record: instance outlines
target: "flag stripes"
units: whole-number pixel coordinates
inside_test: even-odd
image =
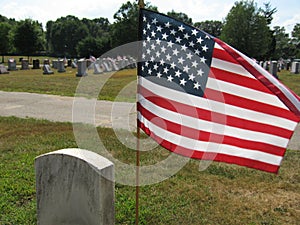
[[[138,89],[138,101],[137,105],[138,117],[138,126],[161,145],[171,151],[188,157],[232,163],[266,171],[277,173],[287,146],[295,128],[300,119],[300,110],[299,97],[292,92],[259,66],[252,60],[232,48],[225,43],[187,25],[163,15],[146,10],[142,10],[141,21],[141,37],[144,41],[142,58],[145,62],[139,64]],[[161,44],[164,40],[168,44]],[[151,39],[154,43],[150,43]]]

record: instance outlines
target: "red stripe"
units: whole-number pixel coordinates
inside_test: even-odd
[[[242,76],[241,75],[215,68],[211,67],[210,73],[209,76],[210,77],[227,82],[255,90],[266,93],[271,94],[272,94],[269,89],[268,89],[257,80],[256,79],[252,79],[248,77]]]
[[[160,118],[160,115],[156,115],[146,109],[140,104],[138,104],[138,111],[149,121],[157,126],[169,131],[169,132],[192,139],[206,142],[210,142],[224,144],[238,147],[248,149],[260,151],[279,156],[283,156],[285,152],[285,148],[280,147],[269,144],[264,143],[255,141],[251,141],[234,137],[229,136],[225,134],[223,135],[208,132],[199,130],[182,125],[166,120]]]
[[[279,117],[281,117],[297,122],[298,118],[290,111],[285,109],[264,103],[248,99],[223,92],[222,91],[223,98],[221,102],[223,102],[223,103],[251,110]],[[206,88],[205,91],[205,97],[208,99],[214,100],[220,102],[220,97],[219,99],[220,92],[212,89]]]
[[[234,58],[233,60],[232,56],[225,51],[221,49],[215,48],[214,48],[212,57],[215,58],[226,61],[231,63],[238,64],[238,63]]]
[[[235,59],[249,72],[253,75],[264,85],[273,93],[280,98],[285,105],[298,117],[298,122],[300,119],[300,112],[297,108],[285,94],[275,85],[270,81],[262,74],[259,72],[242,57],[239,53],[235,51],[230,47],[219,39],[215,38],[215,42],[216,42],[226,51]]]
[[[163,98],[154,94],[154,93],[139,85],[139,93],[144,96],[144,98],[159,106],[168,110],[172,111],[188,116],[201,119],[202,120],[210,121],[215,123],[224,124],[234,127],[249,130],[280,136],[281,137],[290,139],[293,133],[293,131],[272,125],[264,124],[248,120],[226,115],[219,113],[203,109],[173,101],[173,100]]]
[[[142,129],[143,129],[145,133],[151,137],[158,143],[163,147],[174,153],[187,157],[197,159],[207,160],[211,160],[221,162],[236,164],[241,166],[245,166],[251,168],[260,170],[273,173],[278,173],[279,167],[279,166],[274,165],[254,160],[250,159],[233,156],[223,154],[219,153],[209,153],[201,151],[196,151],[179,146],[176,145],[161,138],[157,136],[151,131],[142,123],[138,120],[138,126]]]

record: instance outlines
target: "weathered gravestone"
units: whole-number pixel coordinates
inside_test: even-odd
[[[28,70],[29,68],[29,61],[26,59],[22,59],[21,64],[21,70]]]
[[[44,59],[43,64],[46,65],[50,65],[50,63],[49,59]]]
[[[52,66],[54,69],[58,69],[58,60],[52,60]]]
[[[277,65],[277,61],[271,61],[269,69],[269,71],[274,77],[278,78],[277,73],[278,69]]]
[[[51,65],[45,64],[43,67],[43,72],[44,70],[43,74],[46,75],[54,74],[53,70],[52,72],[50,66]]]
[[[300,63],[298,62],[293,62],[292,65],[291,69],[291,73],[298,74],[299,74],[299,67]]]
[[[16,64],[16,60],[12,58],[8,60],[8,70],[11,71],[16,71],[17,69]]]
[[[33,68],[31,69],[40,69],[40,63],[39,59],[35,59],[37,60],[33,60]]]
[[[79,77],[83,76],[87,76],[87,71],[86,73],[87,67],[87,63],[85,59],[81,59],[77,61],[77,72],[76,76]]]
[[[64,60],[59,60],[57,64],[57,68],[59,73],[66,72],[64,65]]]
[[[103,73],[103,70],[97,62],[95,62],[94,65],[94,74],[99,74]]]
[[[109,160],[93,152],[79,149],[65,149],[57,151],[37,157],[35,161],[36,179],[37,211],[37,225],[114,225],[114,166]]]
[[[9,73],[4,65],[0,64],[0,74],[8,74]]]

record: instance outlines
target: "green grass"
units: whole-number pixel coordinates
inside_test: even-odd
[[[152,185],[141,187],[140,194],[140,224],[170,224],[174,225],[191,224],[258,224],[299,224],[300,218],[300,151],[288,151],[283,162],[279,175],[275,175],[242,167],[220,163],[212,163],[206,171],[199,172],[199,161],[192,160],[176,174],[162,182]],[[21,224],[36,224],[36,206],[35,191],[34,158],[43,153],[65,148],[77,147],[73,133],[72,123],[54,123],[42,120],[26,119],[21,119],[13,117],[0,117],[0,225]],[[116,224],[134,224],[135,212],[135,187],[116,184]],[[112,129],[104,128],[98,128],[99,135],[107,148],[116,158],[123,162],[134,163],[135,159],[135,152],[123,146],[116,138]],[[155,164],[168,156],[169,152],[161,148],[157,148],[141,154],[141,165]]]
[[[85,84],[85,90],[88,90],[87,96],[92,97],[98,97],[99,100],[114,100],[120,91],[130,83],[136,81],[136,70],[122,70],[115,73],[109,73],[98,75],[94,75],[92,69],[88,77],[76,77],[77,69],[73,69],[67,66],[65,73],[59,73],[54,69],[55,75],[43,75],[43,71],[41,69],[33,70],[34,69],[26,70],[10,71],[10,74],[0,74],[0,90],[4,91],[19,92],[25,92],[57,95],[66,96],[74,96],[76,92],[79,82]],[[122,94],[122,98],[118,99],[120,101],[135,101],[136,85],[134,87],[127,90]],[[106,78],[110,77],[107,82],[103,83]],[[104,85],[100,92],[100,85]]]
[[[119,94],[118,101],[127,101],[134,102],[135,98],[136,88],[135,84],[137,73],[135,69],[127,70],[123,70],[113,74],[111,73],[99,75],[94,75],[92,70],[87,77],[80,78],[76,77],[77,69],[73,69],[68,66],[65,73],[59,73],[54,69],[55,75],[43,75],[41,70],[25,70],[11,71],[10,74],[6,74],[0,75],[0,90],[5,91],[28,92],[34,93],[49,94],[67,96],[74,96],[76,92],[79,82],[84,83],[85,87],[84,92],[86,92],[85,96],[92,97],[98,97],[99,100],[106,100],[113,101]],[[300,74],[296,75],[284,70],[279,73],[280,81],[293,90],[296,94],[300,95]],[[104,79],[110,76],[110,79],[104,84]],[[133,84],[124,90],[124,89],[129,83]],[[104,85],[100,92],[99,86]]]
[[[282,83],[283,83],[292,90],[299,96],[300,96],[300,74],[293,74],[288,71],[284,70],[279,73],[279,78]]]

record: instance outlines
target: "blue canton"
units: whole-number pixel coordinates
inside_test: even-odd
[[[211,65],[213,48],[215,43],[213,37],[193,27],[166,16],[146,10],[142,9],[140,17],[140,35],[142,42],[141,64],[139,62],[139,75],[144,77],[160,85],[202,97],[205,89]]]

